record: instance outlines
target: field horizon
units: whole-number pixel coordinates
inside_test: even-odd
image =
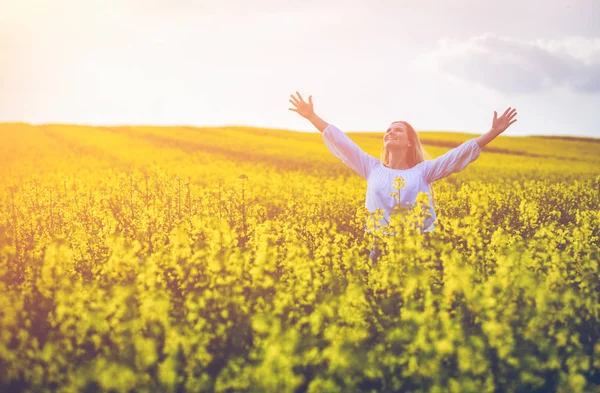
[[[310,131],[303,131],[278,127],[262,127],[249,125],[235,124],[209,125],[179,124],[161,125],[149,123],[147,124],[129,124],[125,123],[103,124],[77,123],[47,122],[37,123],[33,123],[21,121],[7,121],[5,122],[0,122],[0,127],[14,125],[43,126],[74,126],[97,127],[143,127],[174,128],[187,127],[201,129],[213,128],[218,129],[223,128],[281,131],[304,133],[319,133],[317,129]],[[567,134],[563,135],[550,134],[510,135],[510,131],[502,135],[502,137],[521,138],[526,138],[533,137],[555,139],[578,140],[586,141],[594,143],[600,143],[600,137],[571,135]],[[460,135],[477,136],[483,133],[461,131],[455,130],[445,130],[441,129],[437,130],[428,129],[418,130],[414,130],[419,134],[423,133],[428,134],[444,133]],[[343,130],[349,134],[366,134],[381,133],[383,136],[383,130],[379,131],[373,130]]]

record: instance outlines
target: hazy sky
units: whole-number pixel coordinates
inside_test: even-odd
[[[494,109],[501,114],[508,106],[517,107],[518,121],[506,131],[506,135],[557,134],[600,137],[600,0],[512,0],[504,1],[458,0],[449,1],[261,0],[248,1],[220,0],[2,0],[0,6],[0,121],[51,122],[101,124],[243,125],[317,131],[308,121],[290,110],[289,96],[297,90],[307,99],[312,94],[316,114],[346,131],[384,131],[391,121],[406,120],[419,130],[453,130],[483,134],[490,128]]]

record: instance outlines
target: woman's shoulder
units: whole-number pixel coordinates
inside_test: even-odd
[[[379,158],[376,157],[369,154],[367,154],[367,155],[369,162],[370,165],[372,169],[377,168],[383,165]]]
[[[424,164],[425,166],[428,160],[425,160],[424,158],[424,160],[417,163],[414,167],[418,169],[422,167]]]

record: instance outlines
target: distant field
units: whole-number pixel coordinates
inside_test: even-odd
[[[311,133],[241,127],[219,128],[169,127],[106,127],[12,124],[0,124],[2,162],[5,171],[25,172],[35,163],[34,173],[52,168],[64,170],[78,170],[77,166],[63,165],[67,161],[82,156],[86,160],[79,164],[106,167],[125,165],[133,168],[146,167],[153,163],[167,166],[174,162],[191,164],[169,168],[173,174],[190,176],[202,183],[215,178],[206,179],[207,172],[214,172],[211,167],[197,164],[212,164],[218,167],[234,165],[239,168],[267,167],[278,172],[291,170],[324,175],[352,174],[351,170],[345,167],[326,148],[318,131]],[[511,137],[508,133],[499,137],[482,150],[491,154],[482,154],[474,170],[483,173],[492,167],[497,176],[510,176],[532,170],[554,176],[558,170],[565,175],[574,174],[589,178],[595,176],[600,160],[597,144],[586,140],[531,137]],[[476,135],[459,133],[418,132],[427,152],[433,158]],[[379,158],[382,145],[382,133],[348,133],[367,153]],[[26,169],[22,168],[23,157],[27,159]],[[498,168],[498,162],[502,162],[502,168]]]
[[[0,391],[15,392],[447,392],[599,392],[600,381],[600,140],[590,138],[511,137],[509,131],[484,148],[480,157],[461,172],[433,184],[439,228],[426,237],[400,222],[397,237],[381,238],[385,250],[379,263],[372,267],[368,254],[371,238],[363,231],[366,182],[328,151],[320,134],[244,127],[98,127],[71,125],[0,124]],[[476,135],[460,133],[417,132],[432,159]],[[383,133],[347,133],[368,154],[379,158]]]

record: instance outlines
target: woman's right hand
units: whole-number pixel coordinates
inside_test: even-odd
[[[298,98],[291,94],[292,99],[288,100],[296,107],[294,108],[288,108],[289,110],[294,111],[298,113],[302,116],[308,119],[314,112],[312,100],[312,94],[309,98],[309,102],[306,104],[298,91],[296,91]]]

